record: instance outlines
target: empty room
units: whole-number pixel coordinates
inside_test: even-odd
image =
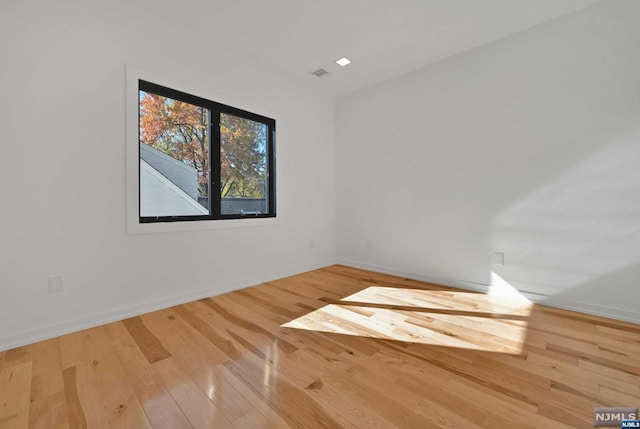
[[[0,221],[0,429],[54,428],[534,428],[640,427],[640,0],[190,0],[182,2],[162,0],[1,0],[0,5]]]

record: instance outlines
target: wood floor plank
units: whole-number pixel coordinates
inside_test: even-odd
[[[466,380],[451,379],[449,386],[451,391],[466,401],[470,402],[490,410],[500,410],[500,412],[495,414],[513,422],[517,422],[523,426],[532,428],[565,429],[570,427],[569,425],[555,421],[546,417],[537,414],[538,405],[535,405],[514,401],[508,396],[485,387],[477,385]]]
[[[109,340],[104,327],[98,327],[93,330],[93,334],[87,338],[87,346],[89,354],[92,359],[91,364],[86,366],[92,371],[93,385],[99,396],[110,427],[115,428],[131,428],[150,429],[151,427],[124,371],[121,366],[114,349]]]
[[[77,420],[78,425],[75,425],[73,420],[70,419],[70,428],[109,428],[109,415],[103,404],[101,394],[101,390],[96,379],[92,362],[86,362],[64,370],[66,371],[73,367],[74,380],[69,377],[69,383],[74,382],[74,385],[77,390],[77,407],[82,410],[83,420]],[[67,390],[67,381],[65,378],[65,390]]]
[[[261,428],[268,429],[272,428],[275,429],[286,428],[290,426],[282,426],[269,421],[265,421],[265,417],[257,410],[253,409],[238,419],[233,422],[234,429],[250,429]]]
[[[253,406],[222,374],[224,366],[221,364],[216,365],[208,365],[204,367],[194,369],[190,371],[193,380],[205,393],[211,402],[227,417],[229,421],[234,422],[238,419],[254,410]]]
[[[31,401],[29,415],[29,429],[65,429],[69,428],[67,401],[64,391]]]
[[[190,326],[179,318],[175,316],[176,312],[172,309],[171,311],[164,310],[150,314],[144,316],[144,320],[153,334],[162,336],[164,346],[169,353],[179,361],[180,365],[185,368],[196,368],[208,364],[216,364],[226,360],[226,356],[204,339]],[[176,317],[175,320],[170,320],[169,317]]]
[[[62,369],[64,369],[86,363],[89,361],[89,357],[85,342],[85,338],[87,334],[87,331],[80,331],[62,336],[58,338],[60,347]]]
[[[290,428],[295,427],[288,424],[282,416],[278,414],[277,410],[266,401],[259,397],[252,388],[248,386],[224,365],[219,365],[219,371],[222,377],[240,393],[259,413],[263,418],[263,422],[269,427],[271,426],[279,428]]]
[[[166,429],[213,428],[495,428],[512,427],[556,429],[592,427],[593,406],[636,406],[640,401],[640,325],[500,298],[344,266],[335,265],[211,298],[207,298],[26,346],[0,352],[0,429],[43,428],[137,428]]]
[[[159,376],[139,348],[122,323],[115,323],[105,326],[105,330],[129,382],[151,425],[155,429],[159,428],[166,429],[187,429],[192,427],[174,400],[166,389]]]
[[[32,360],[32,355],[31,350],[33,346],[32,345],[28,345],[5,351],[0,364],[1,364],[0,369],[6,368],[12,366],[22,363],[31,362]]]
[[[315,401],[305,392],[283,378],[265,376],[260,369],[255,367],[242,367],[232,362],[225,362],[225,366],[235,377],[243,382],[245,386],[251,389],[261,401],[265,401],[292,427],[324,428],[343,427],[329,411]],[[259,383],[262,375],[263,382]]]
[[[214,428],[232,428],[232,425],[228,418],[212,403],[206,395],[177,363],[174,358],[168,358],[156,362],[152,365],[161,378],[164,384],[192,426],[197,429]]]
[[[148,328],[144,324],[140,317],[133,317],[122,321],[122,322],[138,345],[138,346],[147,358],[150,363],[154,363],[167,358],[171,357],[171,354],[165,349],[160,340],[150,332]]]
[[[166,346],[172,354],[175,361],[209,399],[219,411],[230,421],[234,421],[251,410],[252,406],[220,374],[221,363],[229,358],[226,355],[200,334],[200,332],[181,318],[173,315],[181,315],[190,320],[195,316],[187,310],[171,309],[158,312],[145,318],[152,331],[157,332],[177,331],[180,335],[170,337],[164,336]],[[196,323],[197,327],[204,328]]]
[[[215,347],[224,353],[229,358],[233,359],[237,357],[239,353],[235,348],[232,341],[226,338],[218,332],[197,314],[197,312],[186,306],[181,306],[176,308],[175,307],[175,312],[188,324]]]
[[[61,361],[60,344],[58,339],[53,339],[34,344],[32,348],[32,369],[31,392],[31,401],[29,419],[29,428],[64,428],[68,426],[66,403],[64,389],[64,380]]]
[[[87,421],[80,400],[77,387],[76,373],[77,367],[75,366],[67,367],[63,372],[63,376],[65,388],[67,412],[67,417],[70,428],[87,428]]]
[[[28,427],[32,370],[32,363],[29,361],[6,367],[0,370],[0,429],[19,429]]]
[[[32,369],[31,392],[31,399],[34,400],[64,391],[64,384],[61,369],[62,369],[59,340],[55,339],[44,341],[32,345]]]

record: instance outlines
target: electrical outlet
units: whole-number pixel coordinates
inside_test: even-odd
[[[309,240],[309,248],[313,249],[314,247],[315,249],[315,241],[313,240]]]
[[[48,277],[48,293],[50,294],[59,293],[63,292],[63,283],[62,276],[50,276],[52,277]]]
[[[368,238],[365,243],[366,249],[368,250],[372,250],[373,248],[373,244]]]
[[[504,253],[499,252],[495,252],[494,255],[494,264],[499,265],[504,265]]]

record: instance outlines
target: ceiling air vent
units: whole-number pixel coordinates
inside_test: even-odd
[[[310,73],[317,77],[322,77],[328,74],[329,74],[329,72],[322,68],[318,68],[318,69]]]

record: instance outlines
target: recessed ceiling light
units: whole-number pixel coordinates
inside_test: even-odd
[[[351,63],[351,62],[348,58],[344,57],[343,57],[339,59],[335,62],[341,66],[345,66]]]

